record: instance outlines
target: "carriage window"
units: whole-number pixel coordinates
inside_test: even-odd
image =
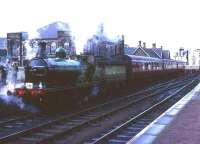
[[[45,66],[45,62],[41,60],[33,60],[30,62],[30,66],[33,66],[31,67],[36,66]]]

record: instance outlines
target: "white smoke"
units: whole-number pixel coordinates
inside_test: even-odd
[[[39,43],[35,42],[32,43],[33,47],[30,46],[30,41],[28,40],[26,41],[25,41],[24,45],[26,49],[26,59],[30,60],[31,59],[35,57],[38,51],[39,47],[38,48],[38,44]]]
[[[0,89],[0,100],[4,102],[3,103],[7,105],[8,106],[14,107],[18,107],[20,109],[24,111],[35,112],[39,111],[34,107],[30,105],[25,104],[22,99],[22,98],[14,96],[9,94],[8,96],[7,92],[8,94],[8,91],[12,93],[14,92],[15,87],[19,87],[24,84],[23,83],[22,81],[18,81],[17,78],[17,77],[21,77],[23,76],[19,76],[15,75],[15,71],[16,72],[14,68],[11,64],[7,64],[6,67],[7,65],[7,74],[6,85],[1,86]],[[23,73],[18,73],[21,74]]]
[[[107,33],[105,32],[104,25],[102,22],[98,27],[97,31],[92,37],[87,40],[85,45],[84,46],[84,52],[89,53],[93,53],[94,55],[98,55],[99,52],[100,54],[100,49],[102,49],[102,47],[105,47],[107,52],[106,52],[108,57],[111,53],[112,56],[115,52],[114,50],[115,48],[120,46],[120,43],[122,39],[122,36],[116,36],[108,37]]]
[[[23,103],[22,99],[11,95],[7,95],[7,91],[9,90],[7,86],[8,86],[8,85],[3,87],[2,87],[0,91],[0,99],[4,101],[3,102],[7,105],[14,106],[16,106],[23,110],[25,108],[25,104]],[[11,85],[13,89],[14,87],[14,85],[10,84],[9,85],[10,87]]]

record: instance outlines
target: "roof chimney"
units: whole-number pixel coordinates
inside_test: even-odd
[[[156,48],[156,43],[153,43],[152,46],[152,48]]]
[[[139,44],[138,47],[141,47],[141,41],[138,41]]]
[[[146,48],[146,44],[147,43],[143,42],[143,48]]]
[[[120,48],[120,54],[123,55],[124,55],[124,35],[122,35],[122,38]]]

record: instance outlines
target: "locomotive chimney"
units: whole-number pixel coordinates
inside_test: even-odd
[[[40,48],[39,57],[44,58],[48,57],[47,56],[46,51],[46,42],[40,42],[39,45]]]
[[[152,48],[156,48],[156,43],[153,43],[152,46]]]
[[[143,42],[143,48],[146,48],[146,44],[147,43]]]

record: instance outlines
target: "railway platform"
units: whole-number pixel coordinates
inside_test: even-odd
[[[144,129],[128,142],[128,144],[198,144],[200,143],[200,139],[199,134],[200,136],[200,84],[198,84],[195,88],[169,109],[159,117],[155,120],[147,127]]]

